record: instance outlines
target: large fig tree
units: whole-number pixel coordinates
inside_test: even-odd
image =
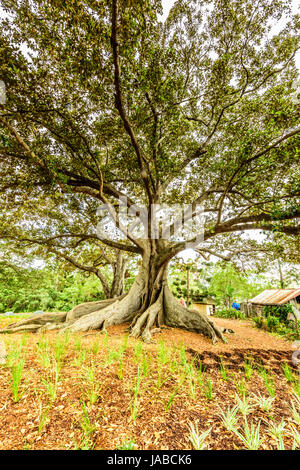
[[[121,199],[128,209],[133,209],[146,226],[155,226],[156,204],[192,204],[184,213],[185,220],[196,218],[198,205],[204,207],[205,226],[200,229],[203,241],[216,238],[226,233],[257,229],[283,232],[292,236],[299,236],[299,154],[296,147],[299,130],[295,86],[297,74],[294,61],[298,46],[297,31],[299,19],[289,13],[290,2],[279,0],[210,0],[180,0],[175,3],[165,23],[160,22],[161,2],[157,0],[78,0],[64,2],[41,0],[1,0],[5,13],[1,21],[0,74],[7,91],[0,115],[1,135],[0,162],[2,194],[17,204],[21,193],[33,198],[38,194],[61,192],[65,198],[76,195],[84,204],[91,200],[104,204],[119,230],[128,240],[102,239],[108,246],[141,254],[140,270],[132,288],[124,298],[80,306],[65,315],[29,320],[18,328],[37,329],[46,322],[60,321],[62,326],[78,332],[130,321],[131,334],[149,341],[152,325],[166,324],[202,333],[214,340],[224,338],[221,330],[206,316],[185,308],[176,301],[167,285],[167,269],[169,261],[187,246],[199,247],[200,233],[192,233],[189,240],[173,238],[179,223],[177,218],[169,225],[165,222],[142,238],[127,230],[114,205]],[[282,18],[286,25],[274,31],[273,26],[282,24]]]

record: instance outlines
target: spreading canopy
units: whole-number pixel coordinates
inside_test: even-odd
[[[78,1],[65,3],[42,1],[4,1],[8,16],[1,21],[1,76],[6,86],[6,103],[1,106],[1,160],[2,190],[16,199],[19,192],[59,191],[83,194],[107,202],[126,194],[128,204],[204,202],[207,218],[206,237],[219,233],[261,227],[268,229],[276,228],[291,233],[300,231],[296,224],[281,222],[299,217],[299,169],[296,143],[299,132],[295,88],[296,72],[294,60],[298,46],[296,30],[299,19],[291,17],[283,31],[271,36],[270,26],[289,14],[289,2],[265,0],[261,2],[239,1],[228,2],[180,1],[175,3],[165,24],[158,22],[159,2],[92,2]]]
[[[290,2],[282,0],[176,1],[164,25],[159,19],[160,1],[124,0],[59,2],[42,0],[4,0],[6,15],[1,21],[0,53],[2,58],[0,74],[6,86],[6,102],[0,106],[1,144],[0,149],[1,197],[13,204],[25,195],[33,199],[56,192],[105,203],[119,228],[124,231],[123,223],[113,209],[117,199],[126,196],[127,207],[148,208],[153,204],[193,204],[188,217],[194,217],[196,204],[203,204],[206,220],[203,237],[207,240],[223,234],[259,228],[299,236],[300,185],[297,143],[299,132],[296,90],[297,71],[295,61],[298,44],[299,17],[290,13]],[[172,257],[187,246],[185,241],[150,240],[142,240],[129,233],[126,241],[108,241],[112,247],[143,253],[143,276],[146,287],[138,283],[142,303],[134,306],[142,316],[154,304],[151,314],[155,317],[165,294],[165,305],[171,298],[161,290],[166,275],[161,272]],[[271,26],[286,18],[285,28],[274,33]],[[172,316],[169,309],[169,323],[181,326],[182,322]],[[148,222],[152,213],[148,210]]]

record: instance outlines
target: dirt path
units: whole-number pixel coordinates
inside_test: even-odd
[[[219,326],[234,330],[235,334],[225,334],[229,342],[225,344],[221,342],[212,345],[211,340],[199,334],[175,328],[167,329],[163,329],[161,333],[154,337],[154,343],[144,346],[151,351],[156,348],[156,343],[163,339],[168,345],[173,346],[177,345],[183,342],[187,348],[187,352],[196,358],[196,365],[200,360],[205,370],[220,369],[220,358],[228,369],[235,370],[239,370],[244,364],[245,360],[253,359],[255,363],[277,372],[282,370],[282,365],[285,361],[292,367],[291,357],[293,352],[292,343],[263,331],[259,330],[253,326],[252,321],[214,318],[215,323]],[[120,338],[125,331],[125,326],[122,325],[109,328],[109,334],[114,342],[118,343]]]
[[[287,363],[292,367],[291,359],[292,355],[291,343],[268,333],[254,328],[251,321],[225,319],[215,318],[214,321],[219,326],[234,330],[235,334],[227,334],[228,343],[226,344],[219,342],[215,345],[200,335],[195,335],[195,333],[187,333],[184,340],[187,347],[187,351],[196,358],[196,364],[200,365],[207,370],[219,369],[221,360],[226,368],[230,370],[238,370],[244,366],[245,361],[251,360],[255,363],[273,371],[277,372],[281,371],[283,363]],[[180,332],[175,332],[175,341]]]
[[[224,344],[220,340],[216,344],[212,344],[211,340],[198,333],[190,332],[176,328],[168,328],[164,329],[158,334],[153,336],[153,343],[155,343],[162,339],[170,345],[175,345],[183,342],[185,346],[201,353],[205,351],[210,351],[219,354],[230,352],[234,350],[247,350],[249,349],[269,351],[275,350],[283,352],[288,352],[292,351],[292,343],[271,334],[258,329],[254,327],[251,321],[214,318],[214,322],[219,326],[234,330],[234,334],[226,334],[226,338],[228,339],[228,343]],[[118,337],[122,336],[125,332],[127,325],[119,325],[108,328],[108,332],[113,341],[118,342]],[[150,350],[154,344],[147,345]],[[137,341],[133,340],[130,337],[130,341]]]

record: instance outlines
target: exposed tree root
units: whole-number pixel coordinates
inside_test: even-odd
[[[147,309],[139,317],[132,328],[130,336],[138,338],[140,335],[145,342],[151,342],[151,334],[150,330],[158,318],[163,309],[163,288],[158,298],[154,304],[153,304]]]
[[[161,274],[157,277],[152,289],[149,294],[147,278],[142,268],[128,294],[114,299],[80,304],[67,313],[45,314],[34,316],[20,322],[13,323],[0,332],[16,332],[27,331],[38,332],[50,330],[69,330],[73,332],[86,332],[92,330],[104,330],[109,326],[131,322],[130,335],[136,338],[140,337],[147,342],[151,341],[152,331],[157,332],[163,324],[169,327],[181,328],[203,334],[211,339],[213,343],[220,339],[225,342],[224,331],[215,325],[209,317],[196,311],[183,307],[173,295],[169,288],[165,277]]]
[[[126,294],[121,295],[121,296],[109,299],[101,300],[102,301],[89,302],[83,303],[76,306],[67,314],[66,321],[72,321],[93,312],[98,311],[114,303],[115,301],[120,300],[126,296]]]
[[[182,306],[176,299],[171,292],[168,286],[165,286],[164,291],[164,323],[169,326],[174,327],[181,328],[203,334],[211,339],[214,344],[219,337],[225,344],[227,341],[223,335],[221,329],[215,325],[209,317],[197,311],[188,309]]]
[[[63,312],[64,313],[46,313],[38,315],[34,315],[26,319],[16,322],[10,324],[4,329],[0,330],[0,333],[12,332],[25,331],[37,331],[43,326],[47,324],[55,324],[59,325],[61,324],[65,324],[67,313]]]
[[[106,306],[99,309],[90,313],[82,315],[69,326],[66,327],[74,332],[79,331],[88,331],[94,329],[105,329],[106,327],[127,322],[132,321],[135,313],[140,307],[142,295],[145,288],[145,283],[142,276],[138,276],[135,281],[131,289],[127,295],[114,299]]]

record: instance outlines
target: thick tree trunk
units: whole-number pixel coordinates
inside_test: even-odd
[[[124,283],[125,271],[128,263],[128,259],[124,254],[124,253],[119,250],[116,257],[116,261],[113,268],[113,280],[110,291],[110,298],[114,298],[123,295],[124,291]]]
[[[137,277],[132,287],[128,293],[113,299],[82,304],[72,309],[65,318],[59,317],[59,325],[54,317],[53,322],[46,321],[42,323],[42,316],[30,318],[1,331],[19,331],[23,328],[34,330],[33,325],[37,324],[35,330],[44,329],[64,328],[74,331],[87,331],[93,329],[104,329],[108,326],[130,322],[130,334],[134,337],[141,337],[145,341],[151,341],[151,327],[159,327],[163,324],[201,333],[215,341],[219,338],[226,342],[221,330],[205,315],[183,307],[170,291],[167,280],[167,268],[169,260],[172,256],[166,251],[151,253],[151,246],[146,246]]]
[[[124,279],[126,267],[128,262],[128,258],[119,250],[118,250],[115,261],[112,265],[113,269],[113,279],[111,285],[107,279],[101,271],[101,269],[98,270],[97,275],[102,285],[104,295],[106,299],[110,299],[118,297],[124,294]]]

